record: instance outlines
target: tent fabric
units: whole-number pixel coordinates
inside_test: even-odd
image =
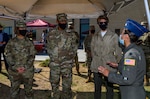
[[[115,2],[124,1],[126,0],[123,0],[86,0],[0,0],[0,16],[4,15],[9,16],[14,16],[18,18],[32,19],[43,18],[55,18],[55,15],[58,13],[67,13],[69,19],[70,18],[94,18],[102,14],[104,14],[104,11],[109,11],[109,9],[113,6]]]
[[[35,19],[37,20],[30,21],[26,23],[27,27],[55,27],[56,25],[51,24],[47,22],[40,19]]]
[[[49,26],[48,23],[49,22],[44,22],[43,20],[39,19],[35,20],[34,20],[26,23],[27,27],[42,27]]]
[[[38,17],[48,17],[55,18],[55,15],[58,13],[67,13],[69,18],[73,18],[71,17],[77,18],[82,17],[86,17],[86,15],[93,15],[97,14],[98,15],[102,14],[104,9],[103,6],[100,6],[98,7],[87,0],[10,0],[0,0],[0,9],[4,9],[5,10],[7,9],[7,11],[3,11],[1,12],[0,10],[0,14],[4,14],[8,15],[8,13],[12,15],[12,16],[23,17],[30,18],[34,18],[34,19]]]

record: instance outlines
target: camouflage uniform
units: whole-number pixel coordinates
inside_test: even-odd
[[[67,32],[67,30],[66,29],[62,30],[59,30],[57,26],[56,29],[53,30],[48,33],[47,39],[47,43],[46,48],[47,46],[47,51],[50,57],[50,65],[49,63],[50,71],[50,81],[52,88],[52,98],[55,99],[71,99],[72,95],[71,89],[72,79],[72,67],[74,62],[74,58],[77,52],[78,43],[76,42],[77,40],[76,34],[71,31]],[[59,90],[60,78],[61,77],[62,79],[62,96]],[[66,19],[66,17],[64,13],[59,15],[62,16],[60,17]],[[59,17],[58,15],[57,17]]]
[[[91,33],[90,32],[91,30],[95,30],[95,26],[91,25],[90,28],[90,29],[89,33],[86,37],[84,41],[84,44],[86,55],[87,60],[86,58],[86,64],[88,67],[88,81],[86,82],[92,81],[91,74],[92,74],[91,69],[90,70],[92,60],[91,49],[91,42],[93,34]]]
[[[21,84],[24,84],[25,95],[25,99],[33,99],[32,87],[33,83],[34,70],[33,61],[34,63],[35,54],[36,52],[33,44],[29,39],[25,37],[26,38],[21,39],[17,37],[12,38],[7,44],[5,48],[5,50],[4,54],[6,55],[6,59],[9,65],[8,73],[10,78],[11,84],[11,99],[20,99],[19,96],[19,94],[20,88],[19,88]],[[19,73],[17,69],[20,67],[24,67],[25,68],[25,72],[21,73]]]
[[[139,38],[139,39],[143,41],[142,45],[141,43],[141,47],[142,47],[145,54],[146,62],[146,85],[149,85],[149,78],[150,74],[149,76],[150,68],[150,31],[149,33],[145,33],[144,35]]]
[[[76,70],[79,76],[80,75],[81,75],[79,71],[80,66],[79,68],[78,55],[78,54],[77,52],[74,59],[75,61]],[[76,41],[79,46],[79,41],[80,39],[79,34],[75,31],[71,31],[74,32],[78,39],[77,41]]]
[[[74,60],[75,62],[76,70],[79,76],[80,75],[81,75],[79,71],[80,67],[79,66],[78,57],[78,53],[76,53]]]

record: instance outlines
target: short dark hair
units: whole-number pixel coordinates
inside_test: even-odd
[[[98,20],[101,19],[105,19],[108,24],[109,22],[109,20],[107,16],[105,15],[101,15],[97,18],[97,22],[98,24]]]
[[[126,29],[124,34],[128,34],[130,39],[131,44],[132,43],[137,42],[139,37],[138,38],[135,34],[128,30],[127,31]]]

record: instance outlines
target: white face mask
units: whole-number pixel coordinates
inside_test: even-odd
[[[124,41],[121,37],[123,36],[121,34],[119,37],[119,43],[123,45],[124,45]]]

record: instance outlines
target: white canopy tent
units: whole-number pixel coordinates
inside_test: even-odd
[[[114,11],[118,11],[119,9],[132,2],[136,0],[133,0],[94,0],[0,0],[0,16],[3,17],[18,19],[19,18],[29,19],[46,18],[55,18],[55,16],[57,13],[61,13],[63,12],[68,14],[68,18],[94,18],[100,15],[105,13],[105,12],[110,14]]]
[[[50,17],[54,18],[57,13],[61,13],[64,12],[68,14],[68,17],[73,18],[73,17],[77,18],[82,17],[92,17],[95,15],[98,15],[103,13],[104,7],[103,8],[99,2],[100,6],[93,4],[87,0],[10,0],[1,0],[0,3],[0,14],[9,16],[21,18],[23,17],[30,18]],[[92,14],[93,16],[91,16]]]

